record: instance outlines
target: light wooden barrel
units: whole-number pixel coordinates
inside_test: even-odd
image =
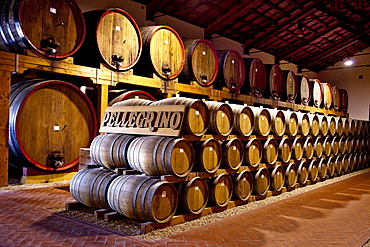
[[[3,16],[0,29],[2,34],[0,38],[0,50],[20,53],[24,53],[24,50],[28,49],[40,56],[51,59],[63,59],[72,55],[80,48],[84,40],[86,33],[86,28],[84,18],[79,7],[75,1],[71,0],[44,0],[41,5],[39,1],[13,0],[9,1],[4,1],[2,4],[1,16]]]
[[[350,122],[348,118],[344,117],[342,118],[343,126],[343,134],[347,136],[349,135],[350,131]]]
[[[185,53],[183,41],[178,33],[170,27],[165,25],[160,25],[158,26],[151,26],[141,27],[140,29],[143,41],[143,48],[142,53],[138,62],[134,68],[134,73],[143,76],[150,77],[153,72],[159,77],[163,79],[174,79],[178,77],[184,68],[185,60]]]
[[[340,156],[336,156],[334,160],[336,174],[339,176],[341,175],[343,168],[342,157]]]
[[[329,128],[328,134],[332,136],[334,136],[336,134],[337,130],[336,122],[334,117],[332,116],[327,116]]]
[[[320,180],[325,180],[328,172],[327,160],[326,158],[322,158],[318,160],[318,176],[322,179]]]
[[[313,88],[312,89],[312,84],[310,80],[307,76],[297,76],[298,82],[298,86],[297,103],[301,103],[303,105],[309,105],[310,101],[311,101]]]
[[[254,189],[253,191],[258,195],[262,196],[266,196],[270,187],[270,173],[268,169],[264,168],[261,168],[254,172]]]
[[[285,116],[283,111],[276,109],[270,109],[266,108],[269,112],[271,116],[271,131],[274,135],[281,136],[285,133],[286,124],[285,123]]]
[[[263,149],[263,160],[267,163],[272,165],[273,163],[274,165],[278,158],[278,149],[279,147],[277,141],[273,138],[268,138],[265,142],[264,140]]]
[[[234,120],[234,116],[233,111],[229,105],[225,103],[212,101],[204,101],[204,102],[207,106],[210,112],[210,122],[208,131],[212,133],[223,136],[226,136],[230,134],[233,128]]]
[[[317,136],[319,134],[320,130],[320,122],[318,116],[315,114],[310,114],[311,113],[307,114],[308,116],[310,129],[309,127],[309,134],[314,135],[312,136]]]
[[[117,134],[104,134],[96,136],[90,145],[90,155],[92,159],[95,163],[105,167],[109,169],[122,168],[130,168],[127,158],[127,151],[131,141],[135,139],[135,136],[131,135]]]
[[[312,158],[314,155],[314,143],[313,139],[309,136],[305,139],[303,146],[304,152],[304,157],[308,159],[312,159]]]
[[[306,161],[304,160],[299,163],[299,164],[297,172],[297,180],[300,185],[306,185],[307,183],[308,178],[309,174],[308,169],[308,165]]]
[[[343,118],[339,117],[333,117],[335,121],[336,127],[336,132],[338,135],[342,135],[344,132],[344,127]]]
[[[322,104],[324,108],[329,109],[331,108],[333,100],[332,91],[332,89],[329,83],[322,83],[320,82],[321,89],[322,93]]]
[[[323,153],[325,156],[329,156],[330,155],[332,150],[332,146],[330,137],[325,137],[323,141]]]
[[[251,107],[249,108],[253,111],[254,117],[254,133],[258,134],[259,135],[266,136],[270,133],[271,127],[271,116],[268,110],[264,108],[258,107]]]
[[[127,175],[125,176],[120,176],[115,179],[108,188],[107,197],[110,208],[119,213],[131,219],[139,221],[148,222],[166,223],[171,220],[177,209],[178,205],[178,194],[176,188],[170,183],[147,176],[133,175]]]
[[[74,57],[74,62],[81,65],[99,68],[101,63],[109,69],[117,71],[125,71],[131,69],[138,61],[140,57],[142,49],[142,39],[140,30],[137,24],[131,15],[124,10],[119,8],[112,8],[104,10],[96,10],[85,12],[84,17],[86,21],[86,37],[82,46]]]
[[[199,177],[194,177],[189,181],[180,183],[177,190],[179,197],[179,207],[189,213],[197,215],[197,214],[201,214],[207,205],[209,198],[209,190],[207,182],[203,178]]]
[[[244,93],[250,92],[254,95],[257,96],[261,96],[265,90],[266,88],[267,81],[267,77],[265,67],[263,63],[260,59],[256,58],[243,58],[246,73],[245,80],[243,87],[241,88],[241,92]]]
[[[304,154],[304,143],[301,137],[295,137],[294,141],[292,143],[292,158],[299,161],[300,160],[301,160]]]
[[[350,171],[349,167],[350,169],[350,162],[348,157],[350,156],[347,154],[345,155],[343,155],[342,158],[343,171],[345,174],[349,172]]]
[[[298,180],[298,170],[297,166],[293,163],[291,163],[286,167],[285,172],[285,185],[289,188],[294,188]]]
[[[283,95],[285,87],[284,86],[284,75],[278,64],[265,64],[265,67],[267,75],[267,82],[266,86],[267,86],[263,94],[266,98],[278,99]]]
[[[286,124],[285,133],[290,136],[295,136],[298,132],[298,117],[296,113],[296,112],[291,111],[287,110],[289,111],[283,111],[285,116],[285,122]]]
[[[321,115],[315,114],[318,116],[320,129],[319,133],[324,136],[326,136],[328,134],[329,128],[329,123],[327,117],[325,115]]]
[[[233,191],[233,182],[231,178],[228,174],[224,173],[221,174],[215,178],[210,180],[209,185],[209,189],[210,193],[209,198],[209,202],[213,205],[219,206],[220,207],[224,207],[228,205],[232,197]]]
[[[253,178],[252,174],[248,171],[245,170],[240,173],[235,175],[233,179],[234,186],[232,187],[234,188],[233,193],[233,197],[238,200],[247,201],[248,201],[253,190],[254,181]]]
[[[142,99],[152,101],[156,101],[156,99],[150,94],[144,91],[138,90],[132,90],[120,94],[112,99],[108,104],[110,106],[118,102],[127,100],[132,99]]]
[[[298,94],[299,88],[298,79],[294,71],[290,70],[283,70],[284,78],[284,86],[285,88],[282,99],[283,99],[291,103],[295,102],[296,98]]]
[[[287,163],[289,162],[292,155],[292,145],[290,140],[288,137],[284,137],[279,141],[278,152],[278,156],[279,160],[285,163]]]
[[[339,137],[335,136],[331,139],[331,146],[332,154],[337,155],[338,155],[339,151]]]
[[[311,160],[308,165],[308,171],[309,175],[308,177],[311,182],[316,182],[318,178],[318,162],[315,160]]]
[[[297,133],[303,136],[307,136],[310,132],[310,122],[308,114],[303,112],[296,112],[298,119],[298,131]]]
[[[341,106],[341,100],[340,89],[336,86],[332,85],[331,88],[332,92],[332,96],[333,100],[332,103],[333,107],[335,110],[339,110]]]
[[[225,141],[221,144],[222,152],[222,161],[221,163],[224,168],[228,168],[232,170],[238,170],[241,165],[242,165],[244,157],[244,145],[240,139],[236,138],[232,138],[232,139]]]
[[[195,150],[195,165],[198,170],[205,171],[209,173],[215,173],[220,166],[221,165],[222,157],[222,149],[221,145],[218,140],[217,140],[213,138],[210,138],[205,141],[196,143],[194,148]]]
[[[321,157],[324,151],[323,141],[321,137],[320,136],[315,138],[313,146],[314,146],[314,156],[318,158],[322,158]]]
[[[234,116],[233,131],[231,132],[245,136],[249,136],[253,131],[255,121],[253,111],[249,108],[251,107],[241,105],[233,104],[229,104],[233,112]]]
[[[10,99],[9,134],[9,157],[13,164],[19,166],[35,166],[43,170],[52,171],[59,171],[68,169],[78,164],[79,152],[79,148],[84,147],[89,147],[91,142],[96,135],[98,127],[94,108],[88,97],[82,93],[80,89],[71,84],[61,81],[53,81],[33,80],[15,83],[11,87]]]
[[[245,80],[245,75],[246,73],[244,64],[243,59],[239,52],[235,50],[224,50],[220,51],[217,51],[219,64],[219,75],[218,73],[219,80],[218,82],[220,86],[226,86],[230,91],[234,92],[238,91],[243,87]]]
[[[343,136],[339,137],[339,151],[341,154],[345,154],[347,151],[347,138],[346,136]]]
[[[348,136],[345,142],[346,144],[346,149],[348,153],[351,153],[353,150],[353,138],[352,136]]]
[[[283,166],[279,165],[276,165],[275,167],[271,169],[270,174],[270,186],[271,190],[279,192],[283,189],[284,186],[285,174]]]
[[[181,131],[189,134],[197,136],[201,136],[208,130],[210,119],[210,115],[209,110],[206,104],[202,100],[194,99],[183,97],[172,97],[174,98],[169,98],[158,101],[152,103],[152,105],[185,105],[186,107]]]
[[[318,108],[321,106],[323,99],[321,87],[320,81],[317,79],[310,79],[310,80],[312,84],[312,90],[311,105]]]
[[[346,90],[344,89],[340,89],[340,95],[341,101],[340,110],[346,113],[347,113],[348,107],[348,94]]]
[[[263,147],[261,142],[257,138],[253,138],[248,141],[247,142],[245,146],[244,158],[244,162],[253,167],[257,167],[259,164],[262,158],[263,152]]]
[[[326,162],[327,164],[327,174],[329,177],[333,177],[335,174],[336,168],[335,164],[335,160],[334,157],[328,157]]]
[[[173,175],[179,177],[186,177],[193,168],[194,160],[194,148],[188,140],[181,138],[177,138],[157,136],[141,136],[143,137],[138,137],[131,142],[127,150],[127,158],[129,166],[133,169],[144,173],[151,176],[162,175]]]
[[[185,64],[182,72],[185,77],[190,81],[196,81],[199,85],[204,86],[209,86],[213,84],[217,77],[218,71],[218,58],[217,53],[213,46],[211,42],[205,39],[189,39],[184,43],[185,51]]]
[[[84,169],[79,171],[75,174],[71,180],[69,188],[71,196],[77,201],[89,207],[96,208],[109,208],[107,197],[107,192],[109,187],[113,180],[119,176],[119,175],[110,170],[104,169],[94,168],[92,169]]]

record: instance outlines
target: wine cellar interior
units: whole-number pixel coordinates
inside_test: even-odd
[[[366,1],[298,1],[286,0],[250,1],[150,0],[94,2],[87,0],[3,0],[0,33],[0,110],[0,188],[64,181],[69,182],[65,194],[70,199],[63,202],[65,211],[82,210],[93,212],[95,220],[134,222],[140,229],[139,234],[145,234],[193,222],[256,202],[263,202],[269,199],[354,174],[349,180],[364,176],[368,184],[370,161],[370,86],[370,4]],[[368,224],[364,233],[359,232],[355,239],[327,243],[309,239],[306,246],[362,246],[370,237]],[[241,239],[241,246],[281,245],[261,239],[257,242]],[[365,197],[357,202],[369,200],[370,187],[360,189]],[[9,246],[22,246],[26,243],[10,240]],[[348,67],[343,63],[353,59],[356,63]],[[248,222],[240,223],[240,228],[248,228]],[[366,208],[362,218],[370,218]],[[208,246],[207,240],[198,246]],[[212,243],[218,245],[217,238]]]

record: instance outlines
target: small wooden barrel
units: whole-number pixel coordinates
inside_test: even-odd
[[[226,86],[230,91],[234,92],[239,91],[243,87],[245,80],[245,75],[246,73],[244,64],[243,59],[239,52],[235,50],[223,50],[221,51],[217,51],[219,65],[218,84],[222,86]]]
[[[290,136],[295,136],[298,132],[298,117],[296,113],[288,110],[289,111],[283,111],[285,116],[285,122],[286,124],[285,133]]]
[[[363,134],[363,127],[362,129],[363,125],[363,121],[361,120],[355,120],[356,129],[356,133],[354,134],[358,135],[358,136]]]
[[[331,139],[331,146],[332,154],[337,155],[338,155],[339,151],[339,137],[335,136]]]
[[[254,95],[257,96],[261,96],[265,90],[266,89],[267,79],[265,67],[263,63],[260,59],[256,58],[243,58],[246,73],[245,80],[243,87],[241,88],[241,92],[244,93],[250,92]]]
[[[210,190],[209,200],[210,204],[215,205],[221,207],[226,207],[229,203],[233,194],[233,182],[231,178],[228,174],[224,173],[221,174],[215,178],[210,180],[209,185],[209,192]]]
[[[235,175],[233,180],[234,184],[233,189],[234,187],[233,193],[233,197],[238,200],[247,201],[248,201],[253,190],[253,185],[254,183],[252,174],[248,171],[244,170],[240,173]]]
[[[291,142],[288,137],[284,137],[280,140],[278,148],[278,154],[279,160],[285,163],[287,163],[289,162],[292,155],[292,146]]]
[[[271,127],[271,116],[268,110],[264,108],[258,107],[251,107],[249,108],[253,111],[254,117],[254,133],[258,134],[259,135],[266,136],[270,133]]]
[[[326,162],[327,164],[327,174],[329,177],[333,177],[335,174],[335,161],[334,157],[328,157]]]
[[[194,160],[194,151],[193,147],[187,139],[157,136],[144,136],[142,137],[138,137],[132,141],[127,150],[127,159],[130,167],[135,170],[139,171],[151,176],[164,175],[173,175],[179,177],[186,177],[193,168]]]
[[[349,165],[349,171],[351,172],[355,171],[355,153],[350,153],[348,157]]]
[[[329,156],[330,155],[332,150],[332,146],[330,137],[325,137],[323,141],[323,153],[325,156]]]
[[[209,126],[210,119],[210,115],[208,107],[202,100],[194,99],[183,97],[172,97],[174,98],[169,98],[154,102],[150,105],[185,105],[186,107],[185,112],[185,116],[183,122],[181,131],[193,135],[198,136],[202,136],[207,130]]]
[[[336,134],[337,130],[336,122],[334,117],[332,116],[327,116],[329,127],[329,135],[334,136]]]
[[[90,155],[92,159],[95,163],[105,167],[109,169],[121,168],[125,168],[129,169],[130,167],[128,163],[127,156],[127,151],[130,144],[136,137],[132,135],[116,134],[105,134],[99,135],[91,142],[90,147]]]
[[[308,171],[309,175],[308,177],[311,182],[316,182],[318,177],[318,162],[315,160],[311,160],[309,163],[308,167]]]
[[[73,198],[79,202],[89,207],[96,208],[109,208],[107,198],[107,194],[108,188],[114,179],[119,176],[118,174],[106,169],[92,168],[94,169],[84,169],[77,172],[73,177],[70,183],[70,192]]]
[[[304,154],[304,145],[303,141],[301,137],[295,137],[295,138],[292,144],[292,158],[299,161],[300,160],[301,160]]]
[[[310,80],[312,84],[312,90],[311,105],[313,105],[315,107],[320,108],[321,104],[323,100],[322,92],[321,87],[320,81],[317,79],[310,79]]]
[[[301,161],[298,167],[297,174],[297,180],[300,185],[306,185],[307,183],[308,178],[309,174],[308,169],[308,165],[306,161],[304,160],[305,161]]]
[[[291,103],[294,103],[299,91],[298,79],[294,71],[290,70],[283,70],[284,80],[284,88],[285,88],[282,99],[286,100]]]
[[[307,76],[297,76],[298,82],[298,86],[297,103],[302,103],[300,104],[308,106],[311,100],[313,90],[311,81],[310,80]]]
[[[356,123],[355,119],[350,118],[349,120],[350,134],[351,135],[353,136],[356,135],[357,129]]]
[[[291,163],[286,167],[285,172],[285,185],[289,188],[294,188],[297,182],[298,178],[298,171],[297,166],[293,163]]]
[[[324,150],[323,142],[321,137],[316,137],[314,141],[314,156],[318,158],[321,158],[322,155]]]
[[[276,109],[270,109],[266,108],[269,112],[271,116],[271,131],[274,135],[281,136],[285,133],[286,124],[285,123],[285,116],[283,111]]]
[[[262,159],[263,149],[262,143],[257,138],[253,138],[247,142],[245,146],[244,161],[249,165],[253,167],[257,167]]]
[[[177,190],[179,197],[179,207],[189,213],[196,215],[201,214],[207,205],[209,198],[209,190],[207,182],[203,178],[199,177],[194,177],[189,181],[180,183]]]
[[[333,101],[332,102],[333,107],[335,110],[339,110],[341,106],[341,100],[340,89],[336,86],[332,85],[334,86],[331,86],[332,94]]]
[[[314,155],[314,143],[312,138],[308,136],[305,140],[303,145],[304,153],[304,157],[308,159],[312,159],[312,158]]]
[[[358,144],[359,142],[359,138],[356,136],[352,137],[347,139],[352,142],[350,143],[352,144],[348,144],[348,146],[351,146],[351,151],[356,152],[356,153],[360,151]]]
[[[339,117],[333,117],[335,121],[336,127],[336,132],[338,135],[342,135],[344,132],[344,127],[343,118]]]
[[[182,72],[185,77],[190,81],[196,81],[199,85],[204,86],[211,86],[216,79],[218,72],[218,59],[216,51],[213,46],[211,42],[205,39],[191,39],[186,41],[184,45],[185,49],[185,64]]]
[[[340,156],[336,156],[334,161],[336,174],[339,176],[341,175],[343,168],[342,157]]]
[[[74,0],[46,0],[41,3],[37,1],[28,1],[24,0],[14,1],[6,1],[2,3],[1,17],[3,16],[0,28],[2,31],[0,46],[1,50],[19,53],[24,53],[24,50],[28,49],[40,56],[51,59],[63,59],[73,55],[81,46],[85,38],[86,32],[86,28],[84,18],[78,5]]]
[[[348,118],[344,117],[342,118],[343,128],[343,134],[347,136],[349,135],[350,131],[350,122]]]
[[[263,151],[263,160],[267,163],[272,165],[273,164],[277,161],[278,155],[278,149],[279,147],[277,141],[273,138],[269,138],[264,142]]]
[[[310,123],[308,114],[303,112],[296,112],[298,119],[298,134],[299,134],[303,136],[307,136],[309,134],[310,130]]]
[[[84,17],[86,21],[86,28],[87,30],[86,37],[82,46],[75,55],[74,60],[76,64],[100,68],[101,62],[109,69],[117,71],[125,71],[131,69],[138,61],[140,57],[142,49],[142,39],[140,30],[134,19],[125,11],[119,8],[111,8],[104,10],[96,10],[85,12]]]
[[[328,134],[329,128],[329,123],[327,117],[324,115],[320,115],[316,114],[319,120],[320,131],[319,132],[321,135],[326,136]]]
[[[347,151],[347,138],[346,136],[343,136],[339,137],[339,151],[341,154],[345,154]]]
[[[265,168],[259,168],[254,174],[254,192],[258,195],[262,196],[266,196],[270,187],[270,172]]]
[[[233,128],[234,120],[234,116],[233,111],[229,105],[221,102],[209,101],[204,101],[204,102],[207,106],[210,112],[210,123],[208,131],[215,134],[223,136],[226,136],[230,134]]]
[[[332,91],[331,87],[329,83],[322,83],[320,82],[321,89],[322,95],[322,104],[324,108],[329,109],[331,108],[332,103],[333,99],[332,95]]]
[[[347,154],[345,155],[344,155],[340,158],[342,158],[343,174],[344,172],[345,174],[349,172],[350,171],[349,167],[350,169],[350,162],[348,157],[350,156]]]
[[[195,148],[194,146],[195,152],[195,165],[198,170],[205,171],[209,173],[215,173],[220,166],[221,165],[222,155],[222,150],[221,145],[218,140],[217,140],[213,138],[210,138],[205,141],[196,143]]]
[[[247,106],[240,105],[234,104],[229,104],[233,112],[234,116],[233,132],[237,134],[239,134],[243,136],[248,136],[252,133],[254,126],[254,121],[255,123],[253,111]]]
[[[150,94],[144,91],[138,90],[132,90],[123,93],[117,96],[113,99],[110,101],[108,105],[111,106],[115,103],[126,100],[131,99],[142,99],[152,101],[156,101],[156,99]]]
[[[148,106],[153,103],[153,101],[145,99],[137,98],[139,99],[130,99],[122,101],[117,102],[111,105],[112,107],[123,106]]]
[[[346,149],[348,153],[351,153],[353,150],[353,138],[352,136],[348,136],[345,142],[346,144]]]
[[[362,154],[363,153],[355,153],[355,157],[354,155],[355,161],[354,160],[355,166],[355,170],[359,170],[364,168],[364,160]]]
[[[267,98],[271,98],[276,100],[280,98],[284,92],[284,75],[278,64],[265,64],[265,68],[267,73],[267,81],[266,88],[263,95]]]
[[[320,122],[318,116],[316,114],[312,114],[308,113],[309,125],[310,126],[309,130],[309,134],[314,135],[312,136],[317,136],[319,134],[320,130]]]
[[[347,113],[348,107],[348,94],[346,90],[344,89],[340,89],[340,97],[341,101],[340,110],[346,113]]]
[[[153,72],[159,77],[166,80],[170,79],[174,79],[178,77],[183,69],[185,62],[185,53],[183,41],[180,36],[175,30],[168,26],[162,25],[157,26],[148,26],[140,28],[143,41],[143,48],[141,56],[138,63],[134,66],[134,73],[144,76],[150,77]]]
[[[108,189],[107,196],[109,205],[111,209],[131,219],[139,221],[148,222],[166,223],[171,220],[177,209],[178,205],[178,194],[176,188],[170,183],[147,176],[135,175],[118,176],[111,184]]]
[[[322,180],[326,179],[326,178],[328,171],[327,161],[326,158],[322,158],[318,160],[318,175],[321,179]]]
[[[244,157],[244,146],[241,140],[237,138],[231,138],[233,139],[227,141],[223,141],[222,146],[221,144],[222,150],[222,165],[224,168],[228,168],[234,170],[238,170],[241,165],[242,165]]]
[[[285,174],[283,166],[279,165],[276,165],[272,170],[271,168],[270,177],[270,186],[271,190],[279,192],[283,189],[284,185],[284,179]]]

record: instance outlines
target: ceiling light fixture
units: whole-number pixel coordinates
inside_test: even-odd
[[[297,37],[300,38],[304,38],[303,24],[301,20],[298,21],[298,26]]]
[[[347,57],[347,58],[344,63],[345,64],[343,65],[350,66],[354,63],[353,62],[350,57]]]

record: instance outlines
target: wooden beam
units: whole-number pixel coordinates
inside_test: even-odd
[[[147,5],[146,10],[146,16],[147,20],[154,20],[154,14],[159,11],[168,4],[172,0],[153,0]]]
[[[1,111],[0,118],[0,186],[8,186],[8,144],[9,122],[9,108],[10,100],[9,102],[10,92],[10,81],[11,75],[10,71],[0,71],[0,113]]]

